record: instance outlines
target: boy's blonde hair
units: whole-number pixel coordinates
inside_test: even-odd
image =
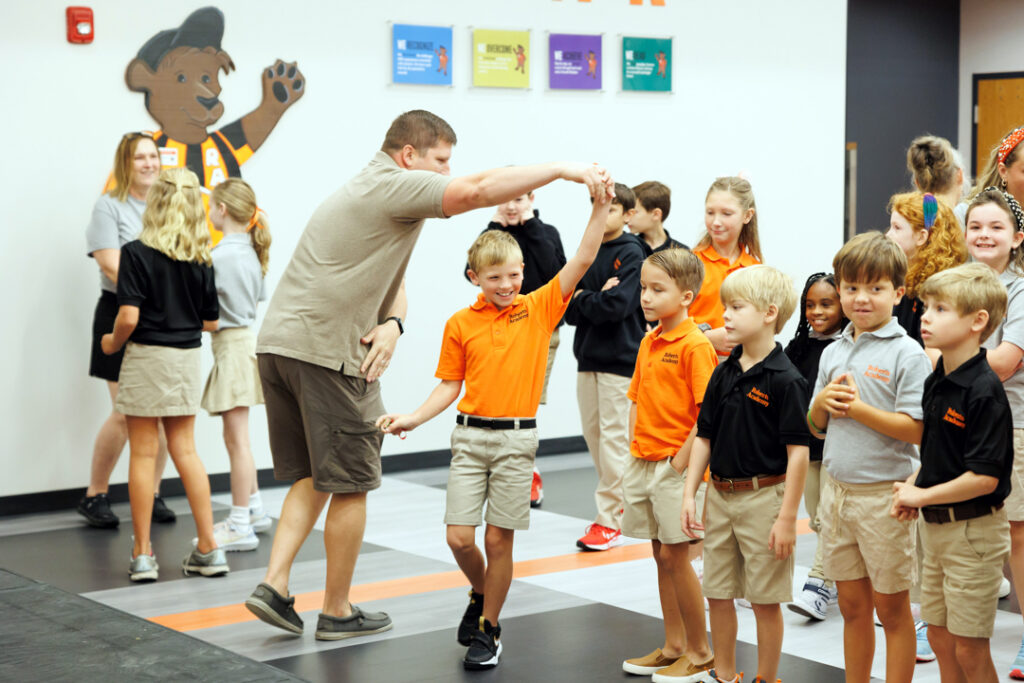
[[[961,316],[973,314],[981,310],[987,311],[989,315],[988,323],[982,331],[980,340],[984,341],[997,329],[1005,314],[1008,300],[1006,288],[1001,282],[993,269],[983,263],[968,263],[939,272],[928,278],[919,288],[919,296],[923,298],[928,297],[942,300],[953,306]]]
[[[504,264],[514,260],[518,263],[523,261],[523,254],[518,244],[512,235],[502,230],[488,230],[481,234],[474,242],[468,251],[468,266],[475,273],[479,273],[482,268]]]
[[[775,323],[775,333],[780,332],[795,310],[799,298],[791,278],[775,268],[765,265],[754,265],[737,270],[724,279],[720,291],[720,296],[723,304],[738,299],[751,303],[760,311],[767,311],[771,305],[775,305],[778,313]]]
[[[173,260],[211,264],[210,249],[210,236],[206,224],[206,217],[202,202],[200,185],[196,174],[184,168],[162,169],[158,179],[148,191],[145,211],[142,216],[142,229],[139,238],[142,243],[164,254]]]
[[[704,277],[704,269],[703,264],[699,258],[689,250],[684,248],[671,248],[657,252],[646,258],[645,263],[658,268],[666,273],[683,292],[692,291],[695,299],[699,293]]]
[[[833,271],[838,282],[859,282],[868,283],[883,279],[889,279],[897,289],[904,286],[908,266],[906,256],[902,250],[894,241],[887,238],[880,232],[873,231],[857,235],[840,248],[833,260]]]
[[[264,212],[258,207],[254,191],[247,182],[239,178],[228,178],[214,187],[211,193],[210,207],[223,203],[229,216],[235,221],[247,225],[251,243],[260,261],[262,274],[266,275],[269,263],[269,251],[271,240],[268,221]]]

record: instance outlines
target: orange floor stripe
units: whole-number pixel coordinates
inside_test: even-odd
[[[627,545],[596,553],[581,552],[517,562],[514,566],[514,579],[588,568],[643,559],[651,557],[651,546],[645,543]],[[468,587],[468,582],[459,570],[356,585],[351,590],[351,601],[359,603],[462,587]],[[255,617],[241,603],[153,617],[150,621],[178,631],[188,631],[253,621]],[[323,603],[324,591],[315,591],[296,595],[295,608],[299,613],[319,609]],[[797,535],[811,533],[807,519],[797,521]]]

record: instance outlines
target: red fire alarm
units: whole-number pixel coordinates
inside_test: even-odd
[[[66,11],[67,23],[67,38],[70,43],[92,43],[94,36],[94,26],[93,13],[92,8],[76,6],[69,6]]]

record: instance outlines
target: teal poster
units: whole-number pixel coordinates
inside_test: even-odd
[[[632,37],[623,37],[623,56],[622,89],[626,91],[639,91],[672,92],[672,38],[667,39]]]
[[[452,27],[447,27],[394,24],[392,40],[393,55],[392,62],[392,79],[393,83],[437,85],[452,85],[451,63]]]

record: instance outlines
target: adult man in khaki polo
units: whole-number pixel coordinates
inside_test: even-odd
[[[373,422],[385,412],[376,380],[384,373],[400,335],[407,305],[402,278],[425,218],[442,218],[503,203],[560,178],[585,184],[592,195],[605,185],[608,173],[594,164],[558,163],[502,168],[450,179],[449,162],[457,136],[444,120],[425,110],[402,113],[392,124],[382,146],[365,169],[325,200],[313,214],[270,302],[257,344],[276,479],[294,481],[284,502],[265,578],[245,603],[263,621],[298,634],[304,629],[288,591],[289,572],[297,553],[330,498],[324,532],[327,567],[325,597],[316,632],[316,638],[331,640],[389,630],[392,622],[386,614],[363,612],[349,603],[349,589],[365,527],[366,493],[380,486],[380,450],[382,435]]]

